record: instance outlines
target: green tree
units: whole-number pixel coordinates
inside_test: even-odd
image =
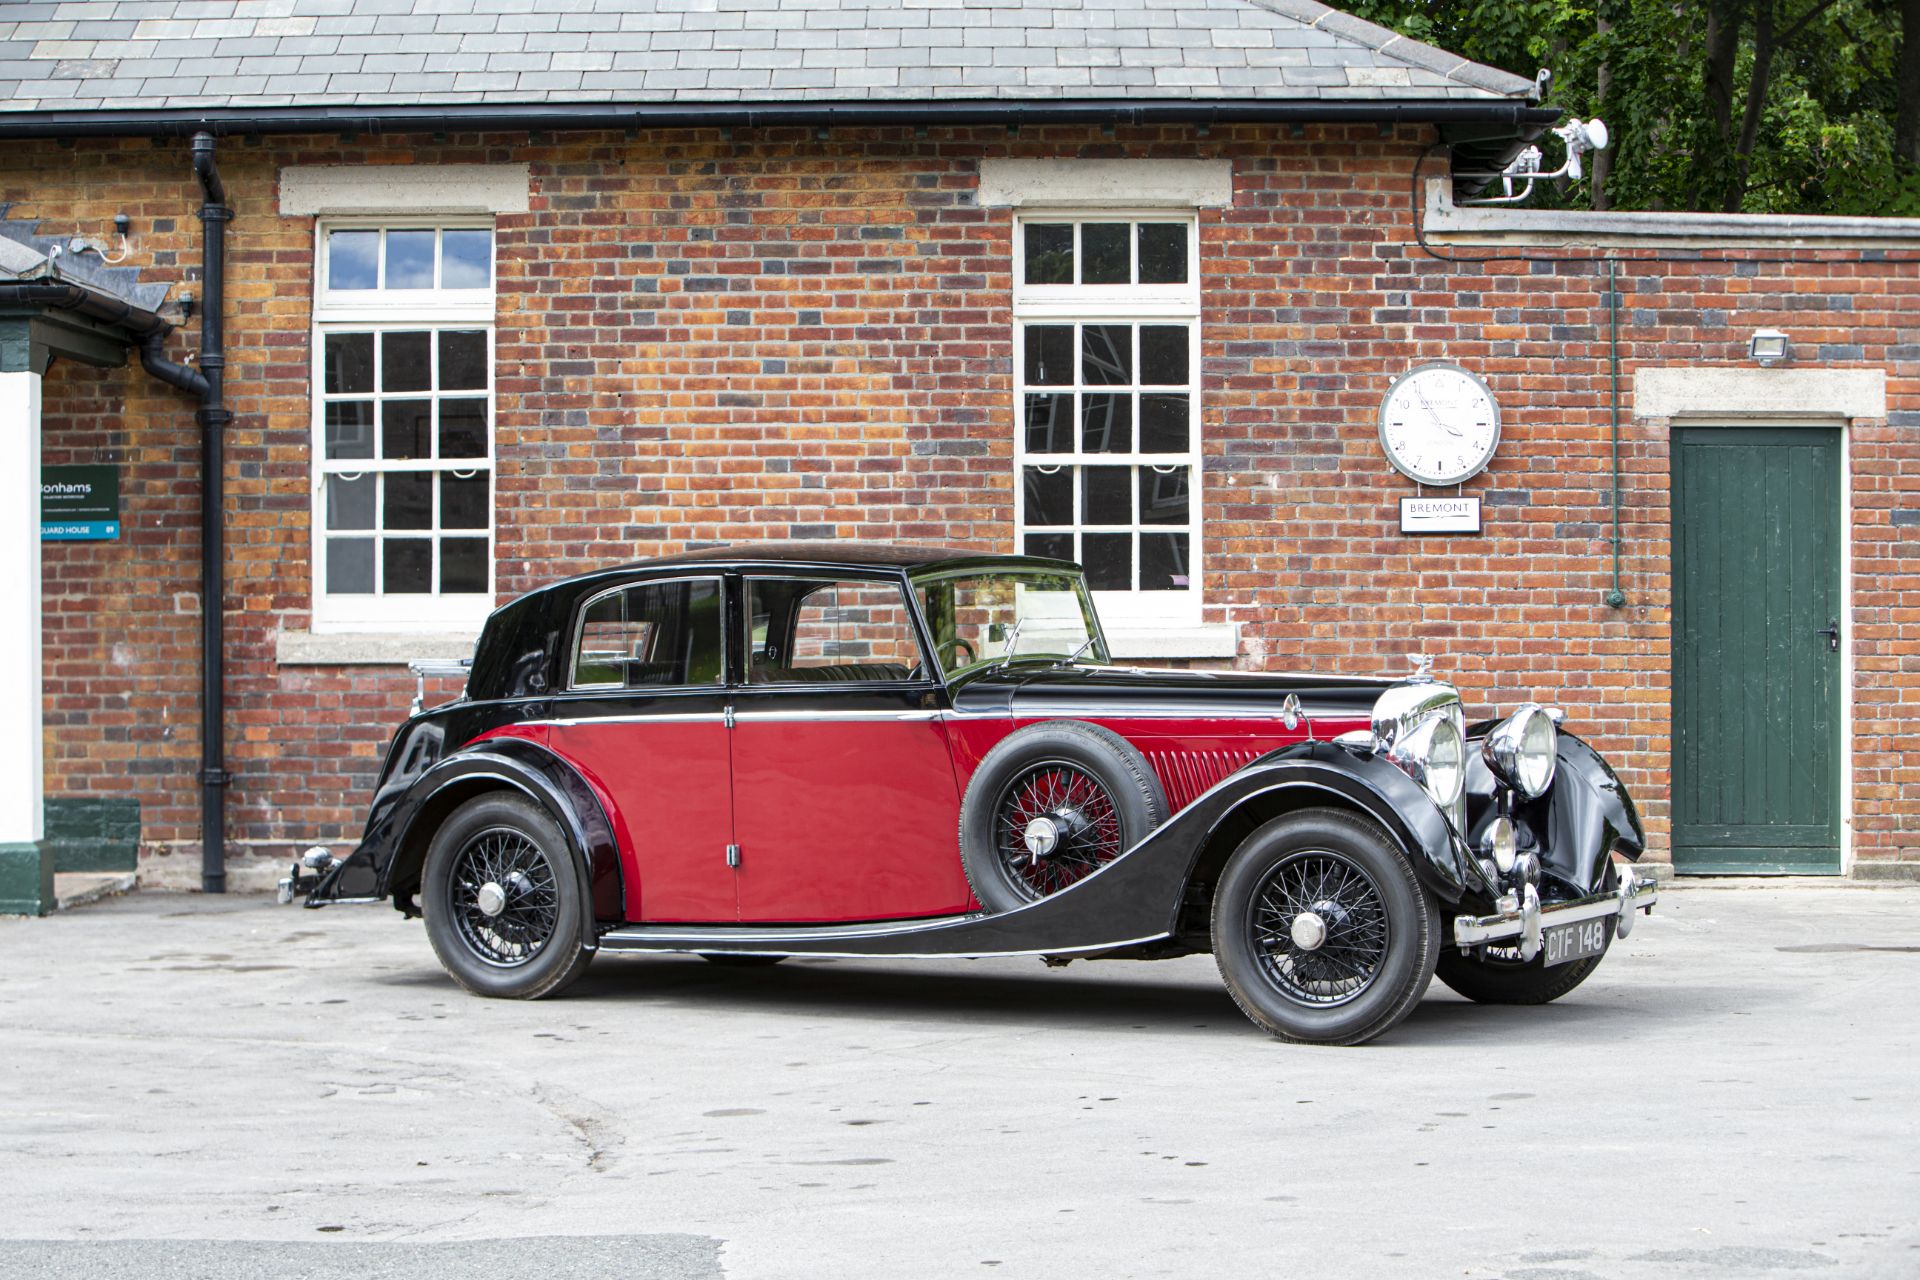
[[[1554,72],[1550,101],[1583,118],[1599,114],[1610,126],[1615,144],[1578,187],[1547,192],[1535,199],[1617,208],[1920,215],[1920,0],[1377,0],[1347,0],[1350,12],[1418,39],[1529,77],[1542,66]],[[1543,145],[1549,168],[1559,163],[1558,143],[1550,138]]]

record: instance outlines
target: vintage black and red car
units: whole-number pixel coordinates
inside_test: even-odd
[[[1356,1044],[1404,1018],[1434,976],[1476,1001],[1541,1004],[1578,986],[1655,896],[1631,870],[1645,839],[1633,802],[1606,761],[1538,704],[1469,728],[1456,690],[1419,669],[1404,679],[1134,669],[1112,665],[1084,575],[1070,562],[937,548],[828,543],[711,548],[574,577],[528,593],[492,614],[472,659],[462,699],[413,714],[393,738],[360,846],[342,862],[316,849],[282,886],[309,904],[385,899],[424,922],[436,954],[459,984],[482,995],[529,998],[560,992],[601,952],[684,952],[749,965],[791,956],[1157,958],[1211,951],[1232,996],[1255,1023],[1285,1040]]]

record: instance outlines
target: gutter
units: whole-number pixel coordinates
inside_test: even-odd
[[[1038,102],[957,99],[868,103],[564,103],[306,106],[275,108],[131,109],[0,114],[0,138],[111,136],[234,136],[283,133],[404,133],[408,132],[602,130],[800,126],[809,127],[1083,124],[1379,123],[1492,124],[1519,128],[1549,126],[1562,118],[1561,110],[1508,100],[1393,102],[1352,99],[1271,100],[1251,99],[1155,101],[1121,98]]]
[[[53,309],[72,312],[102,323],[118,326],[145,339],[151,337],[162,339],[174,327],[158,315],[138,308],[126,301],[101,294],[76,283],[60,281],[9,281],[0,284],[0,307],[19,306]]]

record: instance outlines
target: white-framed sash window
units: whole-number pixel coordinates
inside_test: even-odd
[[[1200,304],[1197,218],[1191,215],[1104,211],[1023,212],[1015,233],[1016,526],[1021,551],[1080,562],[1108,625],[1161,627],[1197,623],[1200,615]]]
[[[312,393],[313,630],[317,631],[446,631],[477,626],[494,606],[494,228],[488,219],[323,220],[316,229]]]

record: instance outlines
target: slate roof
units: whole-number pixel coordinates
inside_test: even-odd
[[[0,111],[48,112],[523,103],[654,103],[1154,100],[1159,102],[1325,100],[1378,103],[1534,101],[1534,82],[1428,47],[1310,0],[32,0],[0,4]]]
[[[138,268],[108,266],[94,249],[76,247],[69,238],[35,235],[38,222],[0,218],[0,282],[77,284],[100,297],[125,302],[144,312],[158,312],[171,286],[167,283],[140,282]]]

